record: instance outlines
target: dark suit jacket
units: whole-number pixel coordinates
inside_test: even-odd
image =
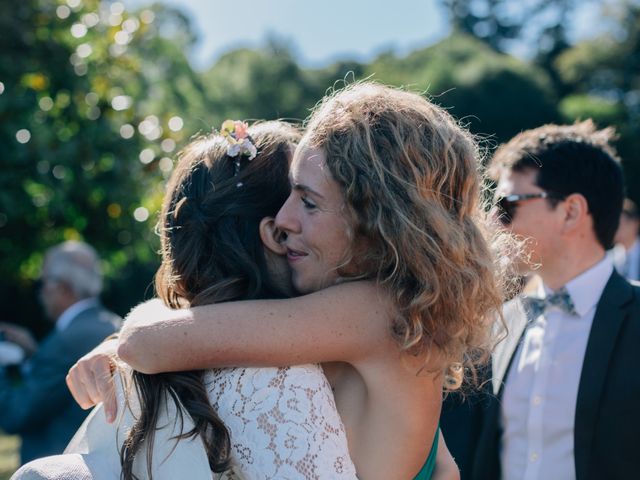
[[[121,320],[118,316],[98,305],[83,311],[61,332],[55,330],[44,339],[36,353],[30,358],[28,369],[19,383],[11,382],[6,375],[0,375],[0,427],[8,433],[20,434],[22,438],[21,455],[22,464],[37,457],[61,453],[88,413],[80,408],[73,399],[65,383],[65,378],[71,366],[82,356],[119,328]]]
[[[574,460],[577,480],[614,479],[636,478],[640,469],[640,375],[637,364],[640,351],[640,287],[630,284],[615,271],[610,278],[599,301],[589,336],[581,373],[575,416],[574,439]],[[485,410],[485,417],[473,469],[473,478],[477,480],[500,479],[499,453],[501,433],[499,422],[503,383],[526,326],[527,321],[520,299],[515,299],[505,305],[504,312],[509,331],[508,336],[496,349],[492,363],[494,397]]]
[[[459,470],[461,480],[471,480],[472,465],[475,455],[475,451],[478,445],[478,438],[481,431],[482,419],[482,409],[488,393],[484,391],[484,387],[467,387],[467,391],[461,393],[453,392],[448,394],[443,403],[440,419],[440,427],[448,449],[454,458]]]

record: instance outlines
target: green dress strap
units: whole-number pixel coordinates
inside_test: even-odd
[[[440,431],[438,426],[432,446],[428,457],[425,463],[419,472],[413,480],[429,480],[432,476],[435,469],[436,459],[437,454],[439,433]]]

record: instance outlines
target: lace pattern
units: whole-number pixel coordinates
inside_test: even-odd
[[[178,406],[171,402],[161,410],[155,437],[152,471],[154,480],[171,480],[176,478],[237,480],[286,479],[356,479],[355,468],[350,458],[344,426],[337,412],[331,389],[319,365],[279,368],[231,368],[208,371],[205,376],[210,401],[230,430],[232,450],[232,468],[221,475],[211,474],[203,444],[199,438],[175,442],[176,436],[194,426],[190,417],[185,413],[184,424],[176,421]],[[23,466],[11,479],[68,480],[75,479],[116,480],[120,479],[119,449],[140,408],[135,396],[131,397],[127,409],[120,375],[116,377],[119,416],[115,424],[106,424],[102,405],[95,408],[77,432],[63,455],[43,458]],[[133,465],[139,479],[148,479],[144,448]]]
[[[280,368],[217,369],[207,372],[205,379],[211,402],[231,432],[232,454],[232,469],[217,477],[226,480],[242,478],[247,479],[356,479],[355,468],[349,456],[345,430],[336,409],[332,391],[319,365],[306,365]]]

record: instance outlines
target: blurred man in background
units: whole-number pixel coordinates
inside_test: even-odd
[[[2,324],[0,328],[6,339],[18,345],[24,351],[26,359],[20,364],[21,377],[17,382],[9,378],[4,370],[0,371],[0,427],[8,433],[18,434],[22,437],[21,454],[22,463],[43,456],[61,453],[87,414],[74,401],[66,386],[65,377],[71,366],[83,355],[119,328],[121,319],[100,304],[98,297],[102,289],[102,277],[98,256],[92,247],[82,242],[68,241],[48,249],[45,255],[40,281],[40,299],[46,315],[56,326],[39,346],[27,331],[15,325]]]
[[[640,281],[640,213],[636,204],[631,200],[627,198],[624,202],[619,226],[615,238],[616,245],[612,251],[613,260],[616,268],[619,273],[629,280]]]

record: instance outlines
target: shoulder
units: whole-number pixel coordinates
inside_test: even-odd
[[[520,316],[525,314],[524,304],[520,296],[518,296],[504,303],[502,311],[505,320]]]
[[[326,315],[348,321],[348,325],[354,328],[365,327],[370,334],[388,333],[391,324],[390,320],[396,313],[395,303],[390,292],[372,281],[350,281],[331,286],[325,289],[293,299],[297,303],[295,307],[305,312],[307,308],[324,311]]]
[[[393,300],[389,292],[372,281],[366,280],[360,280],[356,281],[346,281],[315,292],[295,298],[302,300],[306,299],[311,300],[329,300],[338,302],[344,306],[375,314],[378,311],[384,315],[388,315],[388,310],[393,307]]]
[[[527,317],[524,303],[521,298],[518,296],[503,304],[503,307],[501,313],[501,317],[497,318],[493,326],[493,334],[496,339],[499,339],[511,333],[515,330],[520,330],[521,325],[526,324]]]
[[[101,306],[95,306],[78,314],[64,330],[56,333],[59,341],[63,343],[72,351],[88,351],[109,335],[119,330],[122,319],[116,314],[108,310]]]
[[[618,305],[635,313],[640,311],[640,282],[634,281],[629,281],[614,271],[606,285],[601,297],[599,303]]]
[[[64,331],[101,330],[116,330],[121,326],[122,318],[115,313],[109,310],[100,304],[98,304],[79,313]]]

